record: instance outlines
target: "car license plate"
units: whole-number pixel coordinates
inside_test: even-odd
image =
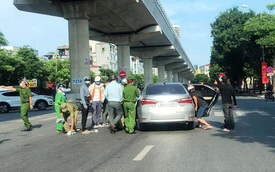
[[[177,105],[177,103],[173,102],[161,102],[157,105],[160,107],[176,107]]]

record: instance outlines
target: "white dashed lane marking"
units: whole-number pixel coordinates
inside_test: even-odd
[[[147,145],[133,160],[134,161],[141,161],[147,154],[154,146],[155,145]]]

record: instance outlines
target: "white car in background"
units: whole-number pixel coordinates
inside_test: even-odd
[[[6,113],[13,109],[19,109],[21,104],[20,101],[20,99],[19,92],[15,91],[11,91],[5,90],[1,89],[3,90],[0,90],[0,113]],[[43,95],[39,95],[35,93],[32,92],[32,99],[34,107],[35,108],[36,108],[39,110],[44,110],[48,107],[53,106],[54,104],[53,98],[51,96]]]

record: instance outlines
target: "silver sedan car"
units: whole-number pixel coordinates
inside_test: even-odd
[[[144,89],[141,96],[139,101],[137,103],[137,126],[138,130],[143,130],[146,124],[159,123],[185,123],[188,128],[192,129],[194,128],[195,116],[194,105],[192,99],[189,94],[185,88],[181,83],[173,82],[165,82],[163,83],[155,83],[147,85]]]
[[[136,123],[139,130],[143,130],[146,124],[155,123],[185,123],[188,129],[194,129],[195,117],[194,106],[191,98],[189,94],[186,89],[187,85],[183,85],[180,83],[154,83],[146,86],[142,94],[140,99],[137,103],[137,119]],[[208,117],[210,114],[213,107],[218,100],[219,94],[214,88],[206,85],[198,84],[192,84],[198,92],[199,90],[208,104],[208,106],[204,113],[203,117]]]

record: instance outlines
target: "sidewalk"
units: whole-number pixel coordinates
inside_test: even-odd
[[[262,93],[263,94],[257,93],[245,93],[241,94],[236,94],[236,96],[251,96],[260,98],[264,98],[264,94]]]

